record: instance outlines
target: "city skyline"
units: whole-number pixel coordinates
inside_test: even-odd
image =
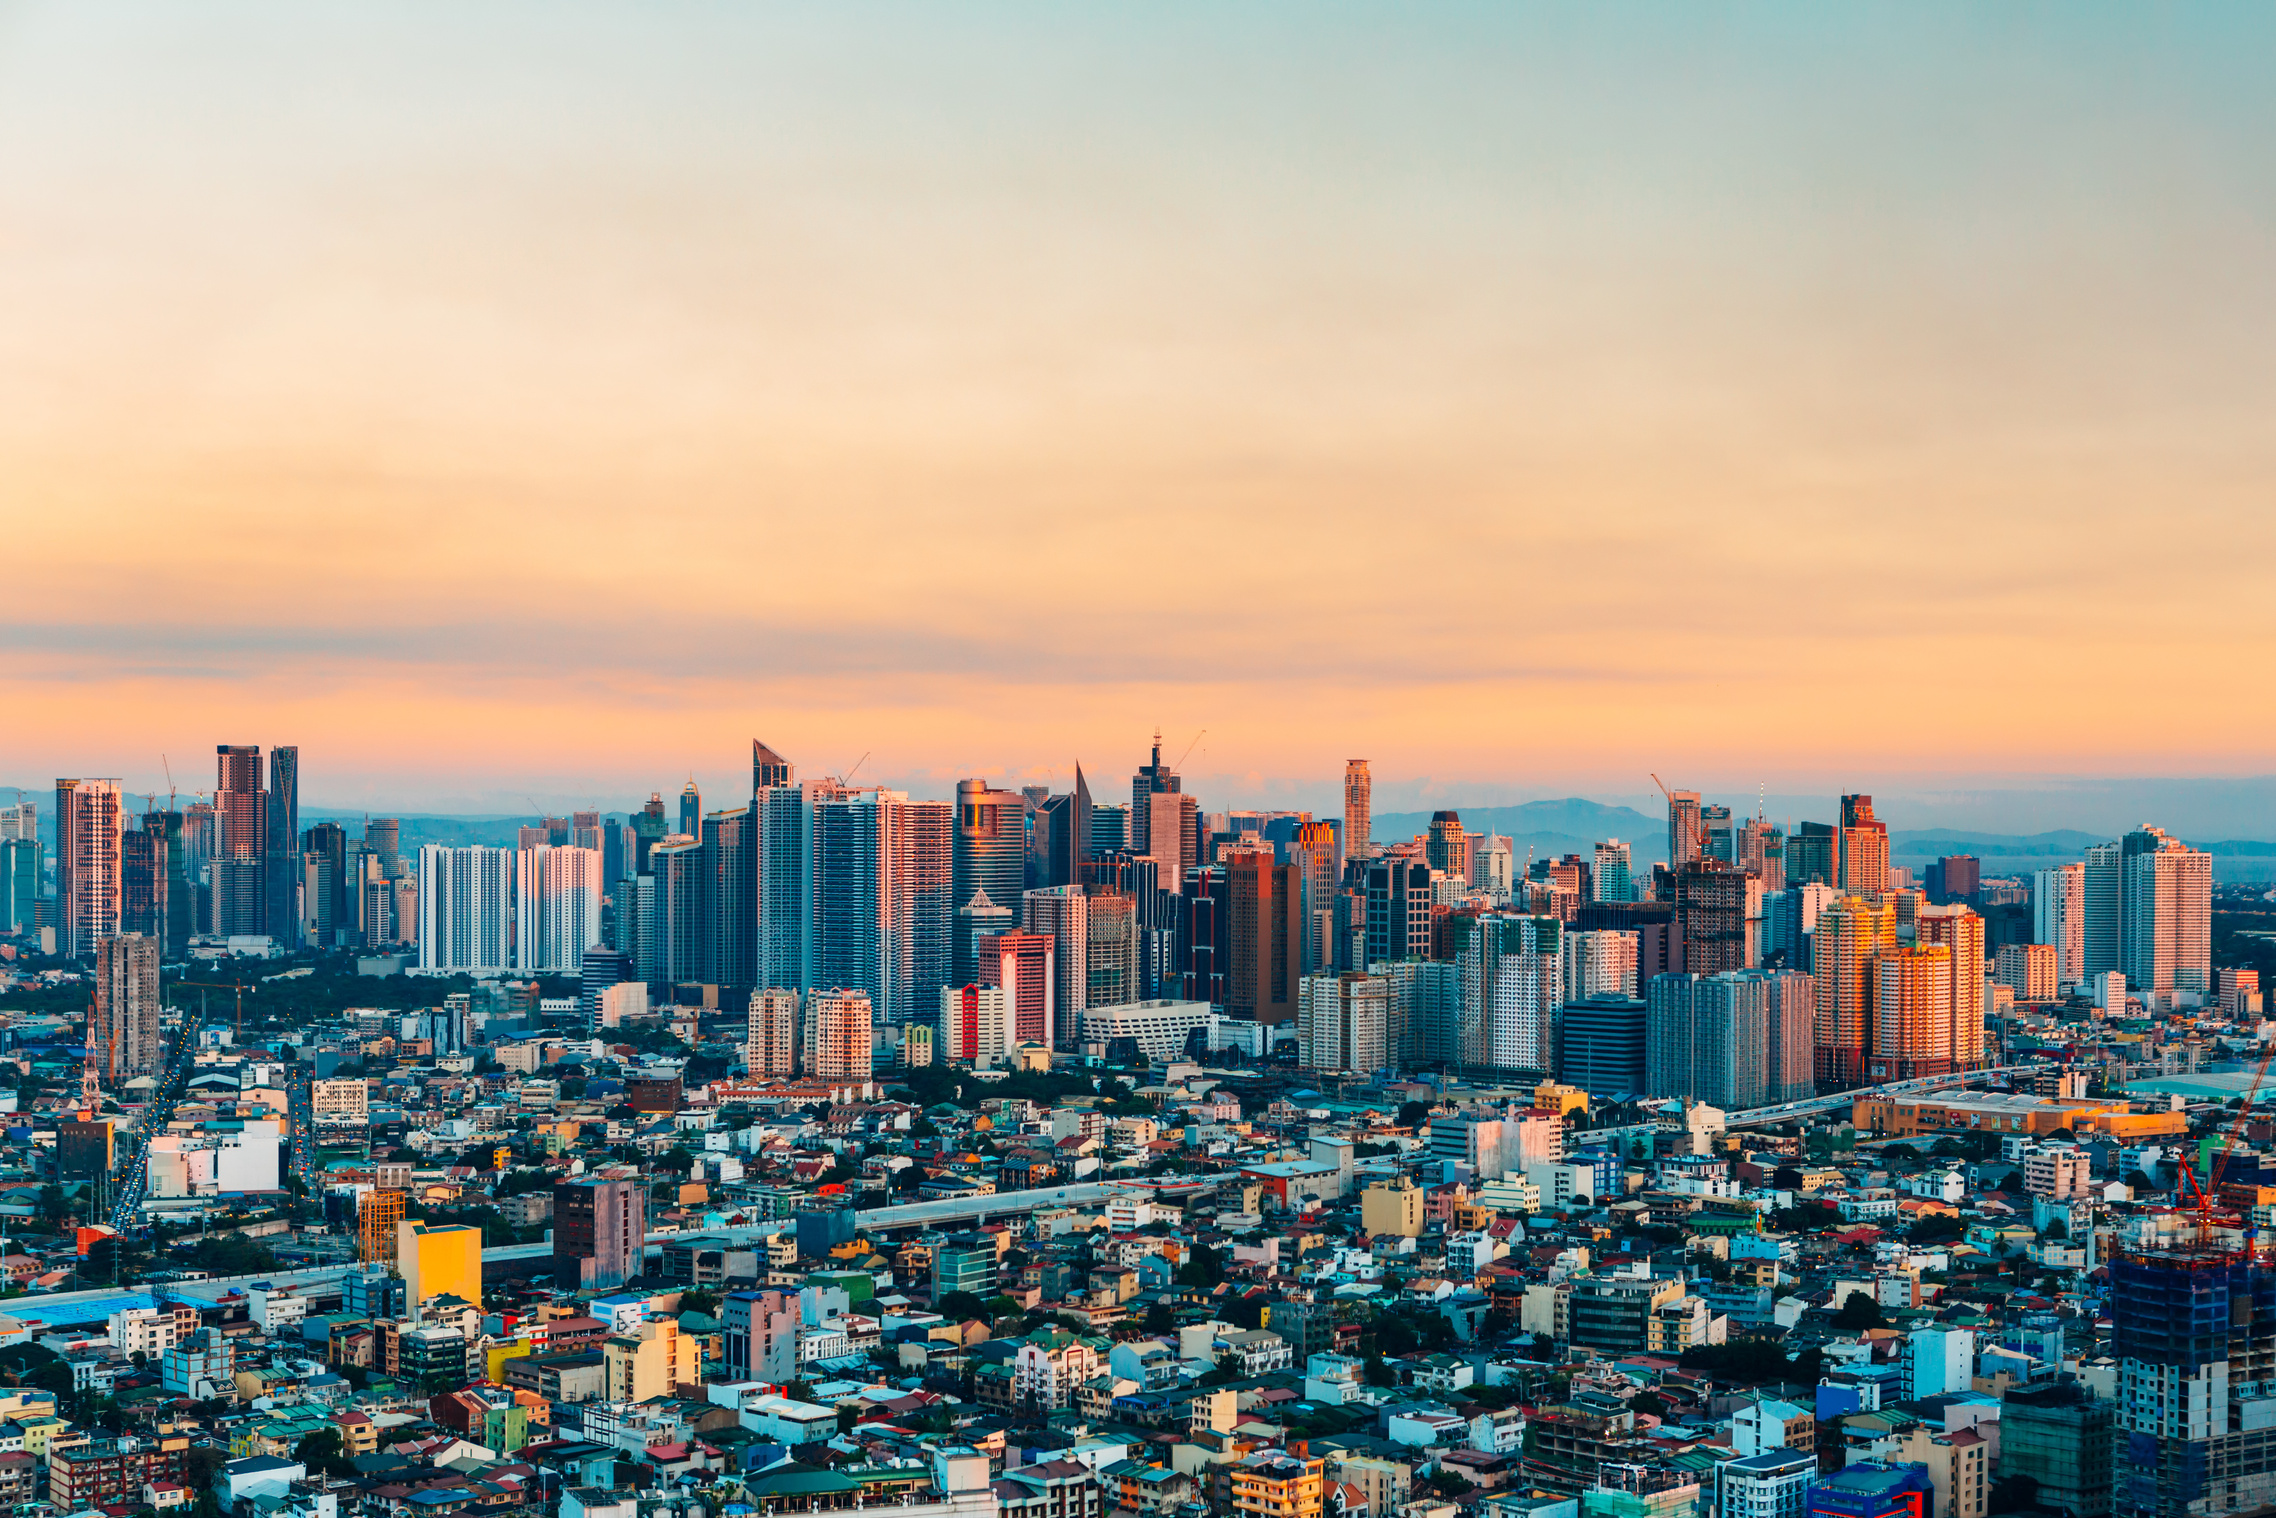
[[[1350,752],[1462,804],[1505,776],[1567,794],[1641,794],[1644,773],[1884,793],[2034,775],[2256,774],[2276,733],[2235,691],[2276,639],[2260,589],[2274,312],[2266,299],[2269,102],[2248,67],[2276,29],[2260,12],[1859,15],[1763,6],[1706,18],[1431,9],[1394,28],[1355,15],[909,16],[854,7],[632,21],[604,9],[548,9],[542,57],[512,15],[30,6],[0,56],[0,310],[0,489],[31,575],[9,597],[0,774],[147,773],[217,731],[283,733],[332,758],[333,805],[651,785],[763,728],[789,748],[910,778],[1037,780],[1149,727],[1209,734],[1187,771],[1228,801],[1328,785]],[[2089,719],[2136,690],[2223,720]],[[2219,623],[2156,616],[2152,598],[2182,585]],[[1130,636],[1100,630],[1127,564]]]

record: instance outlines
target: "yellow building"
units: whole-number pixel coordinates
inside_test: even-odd
[[[482,1302],[482,1236],[479,1228],[457,1225],[433,1227],[409,1219],[397,1225],[397,1264],[414,1304],[447,1293],[477,1306]]]
[[[1391,1235],[1414,1238],[1421,1234],[1424,1216],[1424,1193],[1408,1176],[1401,1175],[1369,1186],[1362,1191],[1362,1227],[1366,1236]]]
[[[485,1350],[486,1364],[486,1378],[493,1383],[501,1383],[504,1378],[504,1369],[507,1362],[514,1358],[525,1357],[532,1353],[533,1346],[530,1340],[518,1338],[492,1344]]]
[[[1253,1454],[1232,1469],[1230,1483],[1234,1510],[1263,1518],[1322,1518],[1324,1503],[1324,1459],[1298,1457],[1274,1448]]]
[[[612,1337],[602,1345],[605,1397],[610,1400],[639,1402],[654,1397],[671,1395],[681,1383],[693,1384],[697,1378],[692,1345],[682,1338],[674,1321],[665,1319],[642,1322],[635,1334]]]
[[[2080,1098],[2051,1098],[2019,1093],[1977,1093],[1947,1097],[1869,1098],[1854,1103],[1852,1120],[1854,1128],[1880,1136],[1908,1137],[1945,1131],[1970,1131],[2042,1135],[2066,1128],[2076,1134],[2101,1133],[2115,1138],[2132,1139],[2184,1134],[2187,1130],[2187,1114],[2176,1112],[2134,1113],[2126,1102]]]
[[[1562,1117],[1577,1110],[1586,1117],[1589,1100],[1587,1093],[1579,1088],[1551,1081],[1542,1083],[1535,1088],[1533,1105],[1537,1109],[1553,1111]]]

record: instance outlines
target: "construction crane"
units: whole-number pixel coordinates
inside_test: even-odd
[[[169,758],[162,753],[161,757],[163,768],[169,783],[169,811],[178,811],[178,789],[171,774]]]
[[[1697,857],[1704,859],[1709,856],[1708,835],[1703,820],[1695,818],[1692,824]],[[1676,804],[1673,794],[1654,772],[1651,777],[1666,799],[1672,818]]]
[[[1182,771],[1183,764],[1195,745],[1197,745],[1200,738],[1206,734],[1206,728],[1197,732],[1194,739],[1190,741],[1186,749],[1170,767],[1174,771]]]

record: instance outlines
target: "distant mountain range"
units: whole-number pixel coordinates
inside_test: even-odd
[[[1467,831],[1475,833],[1493,832],[1509,837],[1520,868],[1528,848],[1539,858],[1554,858],[1570,852],[1589,857],[1595,843],[1616,838],[1630,843],[1632,868],[1643,868],[1666,859],[1666,818],[1651,816],[1626,806],[1601,804],[1580,797],[1492,807],[1448,808],[1458,812]],[[1378,814],[1371,819],[1371,830],[1378,843],[1427,832],[1433,812],[1412,811]]]

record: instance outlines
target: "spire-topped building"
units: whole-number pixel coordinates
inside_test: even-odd
[[[792,784],[794,769],[790,762],[761,740],[752,739],[753,793],[772,787],[785,787]]]

